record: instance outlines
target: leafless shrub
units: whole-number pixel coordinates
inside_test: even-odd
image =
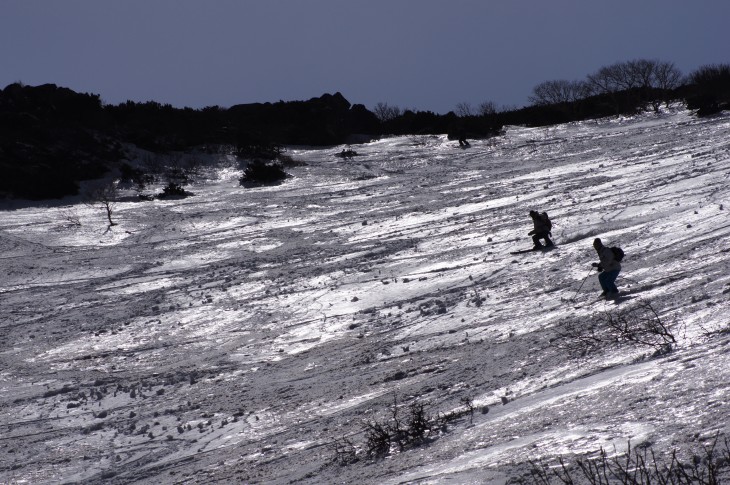
[[[539,84],[533,88],[533,94],[527,99],[535,105],[542,106],[554,104],[574,102],[586,97],[588,90],[586,83],[581,81],[556,80],[552,81],[546,81]]]
[[[469,396],[466,396],[461,398],[461,402],[464,406],[467,414],[469,414],[470,423],[474,422],[473,421],[474,407],[473,399]]]
[[[467,117],[474,116],[474,110],[471,104],[467,102],[460,102],[456,104],[455,109],[456,116],[463,117]]]
[[[619,342],[624,341],[661,350],[674,345],[677,341],[666,324],[661,320],[657,312],[649,302],[643,302],[638,305],[625,311],[607,312],[604,319],[605,324]]]
[[[435,420],[436,427],[437,427],[442,431],[446,431],[448,424],[467,415],[470,417],[470,424],[473,420],[474,407],[472,397],[462,397],[461,401],[464,406],[464,409],[459,409],[443,414],[438,414]]]
[[[366,452],[369,457],[382,457],[390,452],[392,437],[388,426],[373,420],[371,421],[366,421],[363,423],[366,439],[365,448],[366,446]]]
[[[81,223],[80,218],[76,213],[70,210],[65,210],[61,212],[60,216],[63,221],[65,221],[65,225],[69,227],[81,227]]]
[[[662,94],[656,99],[657,103],[661,101],[670,102],[666,95],[680,85],[682,74],[673,63],[659,60],[638,59],[630,61],[622,62],[600,68],[597,72],[588,76],[586,83],[590,94],[607,94],[635,88],[660,90]],[[653,104],[658,110],[658,104]]]
[[[590,322],[578,322],[567,325],[555,341],[561,346],[576,355],[582,356],[596,351],[628,345],[634,345],[653,348],[656,353],[666,353],[672,350],[676,340],[666,323],[662,321],[654,307],[647,300],[627,309],[621,308],[597,314]]]
[[[118,197],[118,193],[116,185],[113,183],[109,183],[109,184],[99,187],[91,191],[87,196],[86,204],[94,207],[98,207],[105,211],[108,222],[108,229],[117,225],[112,218]]]
[[[497,105],[492,101],[483,101],[478,105],[477,110],[478,114],[482,116],[488,116],[497,113]]]
[[[382,122],[389,121],[398,117],[402,114],[402,110],[397,106],[391,106],[384,102],[380,102],[375,105],[373,112],[378,119]]]
[[[540,485],[571,484],[610,485],[614,484],[637,485],[718,485],[730,478],[730,445],[726,436],[721,441],[716,434],[711,443],[703,446],[700,454],[693,454],[690,460],[684,460],[679,457],[678,450],[674,450],[664,459],[659,458],[650,447],[631,448],[631,444],[625,453],[619,453],[614,450],[610,455],[602,446],[598,452],[578,457],[572,465],[560,456],[555,464],[544,461],[529,461],[531,467],[529,477],[513,478],[510,483],[527,483]]]
[[[357,450],[351,440],[346,437],[335,440],[332,446],[334,454],[334,462],[342,466],[349,465],[358,461]]]
[[[697,324],[701,332],[702,337],[708,340],[716,337],[725,335],[730,334],[730,322],[724,321],[726,322],[721,321],[719,322],[712,322],[707,325],[701,322]],[[730,290],[727,290],[723,293],[730,293]]]
[[[714,337],[718,335],[725,335],[730,334],[730,324],[725,324],[723,325],[719,325],[713,328],[701,327],[703,336],[708,339]]]
[[[430,436],[433,424],[432,419],[426,412],[424,403],[414,402],[409,406],[409,415],[407,425],[408,436],[410,443],[419,444]]]
[[[397,396],[394,392],[393,401],[389,409],[389,419],[385,422],[374,420],[367,420],[363,422],[365,437],[365,453],[373,459],[387,455],[393,447],[402,452],[410,448],[417,447],[429,439],[434,431],[439,429],[444,430],[449,422],[462,417],[467,414],[473,415],[474,406],[471,398],[463,398],[462,402],[466,408],[444,414],[430,415],[426,412],[427,403],[419,402],[412,402],[408,407],[407,416],[403,417],[401,413],[403,405],[398,404]]]
[[[682,81],[682,74],[680,70],[675,67],[674,63],[670,62],[657,61],[653,74],[653,86],[668,93],[680,86]],[[668,94],[664,94],[664,101],[668,107],[672,99]],[[654,104],[656,110],[658,110],[658,106]]]

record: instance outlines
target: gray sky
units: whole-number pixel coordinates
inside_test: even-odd
[[[500,0],[173,0],[0,0],[0,88],[17,81],[30,85],[53,83],[79,91],[99,94],[106,103],[154,100],[180,107],[229,106],[242,103],[305,99],[339,91],[351,102],[365,104],[369,109],[381,101],[396,106],[446,113],[461,101],[475,105],[488,100],[500,106],[524,106],[536,83],[558,79],[581,79],[605,65],[640,58],[670,61],[686,74],[705,64],[730,62],[730,0]]]

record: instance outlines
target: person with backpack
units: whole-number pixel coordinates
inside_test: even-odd
[[[604,246],[600,238],[594,238],[593,246],[597,253],[600,261],[599,263],[592,263],[592,266],[597,268],[599,273],[598,278],[601,287],[603,291],[601,295],[608,299],[612,299],[617,297],[619,293],[615,282],[621,270],[621,266],[620,262],[623,257],[623,251],[619,248],[613,248]]]
[[[469,147],[470,145],[468,141],[467,140],[465,132],[462,129],[459,133],[458,138],[459,146],[463,148]]]
[[[532,209],[529,214],[533,221],[534,229],[527,234],[531,235],[534,243],[534,249],[541,249],[545,247],[550,247],[554,245],[549,236],[551,235],[552,224],[546,212],[539,213]],[[541,244],[540,239],[545,239],[545,246]]]

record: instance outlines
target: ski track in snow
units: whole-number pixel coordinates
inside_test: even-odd
[[[289,169],[293,176],[280,186],[243,189],[236,184],[240,171],[224,166],[195,181],[193,198],[119,203],[114,214],[119,224],[107,232],[102,211],[85,205],[7,206],[0,214],[0,482],[17,483],[228,483],[501,483],[526,470],[527,460],[651,443],[658,452],[696,447],[715,432],[728,433],[730,254],[730,114],[700,120],[681,110],[539,128],[509,127],[503,135],[458,149],[443,136],[393,137],[358,146],[352,161],[335,157],[343,147],[320,149],[293,146],[288,153],[308,165]],[[489,412],[461,418],[426,445],[375,461],[365,460],[346,466],[333,464],[333,441],[346,438],[363,448],[363,419],[385,419],[395,395],[401,404],[419,398],[434,415],[460,409],[465,396]],[[630,346],[577,358],[558,345],[560,330],[649,301],[678,340],[672,353],[652,357],[652,349]],[[598,301],[592,241],[597,236],[627,252],[618,286],[629,294],[619,303]],[[530,246],[528,210],[547,210],[554,221],[555,250],[514,255],[508,252]]]

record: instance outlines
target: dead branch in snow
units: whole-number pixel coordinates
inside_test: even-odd
[[[653,348],[656,353],[666,353],[672,350],[677,341],[666,322],[662,321],[659,314],[649,301],[642,301],[636,305],[625,309],[619,308],[597,314],[587,322],[571,322],[562,329],[554,342],[574,355],[583,356],[596,351],[619,347],[626,345],[634,345]]]
[[[615,448],[611,454],[602,447],[596,452],[577,457],[574,463],[570,463],[563,457],[557,457],[557,464],[544,460],[529,460],[530,468],[529,477],[514,478],[510,483],[547,485],[570,484],[610,485],[620,484],[715,485],[726,482],[730,476],[730,444],[727,437],[719,438],[719,434],[715,434],[711,442],[702,446],[702,451],[691,454],[689,459],[683,459],[676,448],[668,454],[658,456],[650,446],[631,447],[630,441],[626,452],[620,454]]]

